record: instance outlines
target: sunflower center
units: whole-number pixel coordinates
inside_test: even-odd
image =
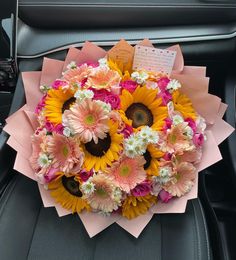
[[[75,97],[72,97],[70,98],[64,102],[63,106],[62,107],[62,112],[63,114],[65,110],[69,110],[72,104],[73,105],[75,103],[76,99]]]
[[[96,144],[93,140],[85,144],[85,147],[88,152],[94,156],[99,157],[103,156],[109,149],[111,144],[111,138],[109,134],[107,134],[107,136],[103,139],[98,139],[98,143]]]
[[[95,123],[95,119],[94,115],[90,114],[88,114],[85,118],[85,123],[88,125],[93,125]]]
[[[147,150],[144,154],[144,156],[143,154],[145,161],[146,159],[146,163],[144,164],[144,168],[145,170],[149,168],[147,167],[149,167],[151,163],[151,158],[152,160],[150,152]]]
[[[128,177],[130,173],[130,169],[127,165],[123,165],[122,167],[121,165],[120,171],[120,175],[123,177]]]
[[[107,198],[108,196],[108,195],[105,189],[101,187],[97,188],[96,189],[96,194],[101,197],[103,198]]]
[[[80,190],[79,186],[79,182],[75,181],[74,178],[75,177],[69,177],[63,176],[62,179],[62,183],[65,189],[71,194],[78,197],[82,197],[82,192]]]
[[[132,126],[135,128],[137,128],[141,126],[152,126],[153,124],[153,116],[151,111],[148,107],[141,103],[132,103],[127,109],[125,113],[128,119],[132,120]]]

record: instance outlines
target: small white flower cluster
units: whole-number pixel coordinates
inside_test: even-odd
[[[83,193],[83,194],[87,195],[91,194],[95,191],[95,187],[94,183],[90,180],[89,180],[85,182],[80,186],[80,188]]]
[[[81,103],[84,99],[88,98],[89,99],[93,98],[94,94],[93,91],[85,89],[85,90],[78,89],[74,95],[74,96],[76,99],[77,103]]]
[[[51,164],[52,160],[44,153],[40,153],[38,160],[38,163],[41,168],[45,168],[49,166]]]
[[[123,195],[121,189],[117,187],[116,187],[113,192],[112,197],[112,198],[116,203],[120,204],[121,203],[122,195]]]
[[[147,73],[144,71],[139,71],[141,72],[136,71],[131,74],[131,78],[139,84],[143,84],[149,77],[148,73]]]
[[[142,155],[146,152],[147,145],[150,144],[157,144],[159,140],[159,136],[158,132],[151,129],[150,127],[146,126],[145,126],[138,132],[133,134],[128,138],[125,140],[124,145],[124,149],[126,156],[131,157],[129,158],[134,158],[135,156]]]
[[[62,116],[62,124],[64,127],[63,131],[63,135],[67,137],[73,136],[74,134],[73,130],[69,127],[68,126],[69,124],[65,116],[63,114]]]
[[[68,127],[64,127],[63,131],[63,135],[67,137],[70,137],[72,134],[73,136],[73,134],[70,128]]]
[[[181,88],[181,85],[179,81],[175,79],[173,79],[168,83],[167,88],[170,92],[178,89]]]
[[[49,89],[50,91],[51,87],[50,86],[42,85],[40,87],[40,91],[45,94],[46,93],[48,92]]]
[[[206,123],[205,119],[203,117],[199,116],[198,116],[196,120],[196,124],[198,129],[201,133],[205,133],[203,132],[205,131],[207,126]]]
[[[170,181],[170,179],[172,176],[172,171],[171,167],[167,166],[163,167],[160,167],[159,170],[159,176],[154,176],[153,178],[154,182],[162,184],[164,184]]]
[[[71,61],[67,66],[67,68],[66,66],[67,70],[73,69],[77,68],[76,62],[75,61]]]
[[[104,67],[108,68],[108,63],[106,58],[102,58],[98,60],[99,65],[100,67]]]
[[[178,115],[175,115],[173,116],[172,121],[175,126],[179,124],[184,122],[184,120],[182,116],[177,114]]]
[[[95,102],[100,105],[103,109],[105,111],[109,113],[110,113],[112,109],[110,104],[102,101],[100,100],[96,100]]]

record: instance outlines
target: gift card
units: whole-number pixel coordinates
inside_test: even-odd
[[[157,72],[161,72],[170,75],[173,68],[174,63],[176,55],[176,51],[167,50],[163,49],[159,49],[145,46],[136,45],[135,47],[135,51],[133,63],[133,70],[141,70],[143,69],[147,71]]]

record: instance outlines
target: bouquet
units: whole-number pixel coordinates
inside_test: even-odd
[[[74,212],[79,215],[91,237],[115,222],[137,237],[155,213],[184,212],[187,200],[197,197],[197,172],[222,158],[217,145],[226,138],[234,129],[221,119],[226,108],[219,98],[207,93],[208,81],[204,74],[206,69],[199,67],[183,67],[183,58],[179,47],[175,46],[167,50],[153,48],[148,40],[144,40],[134,48],[122,40],[108,52],[90,43],[86,43],[81,51],[74,48],[70,49],[64,62],[45,58],[41,72],[27,72],[23,74],[27,102],[25,106],[9,118],[5,129],[11,136],[8,142],[18,152],[15,164],[16,169],[38,182],[41,195],[45,206],[55,206],[60,216]],[[17,132],[13,126],[20,121]]]

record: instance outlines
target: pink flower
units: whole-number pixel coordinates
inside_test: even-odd
[[[57,133],[62,135],[63,134],[64,126],[61,124],[57,124],[56,127],[55,125],[53,130]]]
[[[44,179],[45,183],[48,183],[52,181],[56,176],[56,174],[59,170],[55,168],[51,167],[53,168],[50,168],[48,172],[44,175]]]
[[[97,211],[102,211],[106,213],[110,213],[115,210],[119,210],[118,209],[121,204],[121,197],[122,193],[120,191],[118,194],[118,190],[117,188],[114,184],[112,178],[110,178],[110,176],[101,173],[95,174],[88,180],[88,181],[94,184],[94,192],[90,193],[84,195],[91,208]]]
[[[172,99],[172,95],[168,92],[170,91],[168,91],[164,90],[166,91],[161,91],[158,95],[158,97],[162,98],[162,103],[163,105],[167,105],[167,103]]]
[[[197,129],[196,122],[191,118],[187,118],[186,117],[185,122],[187,122],[189,127],[191,127],[194,133],[195,133]]]
[[[133,132],[133,128],[130,126],[126,124],[124,128],[121,132],[124,136],[124,138],[128,138]]]
[[[44,107],[45,105],[45,100],[47,95],[44,95],[41,100],[38,104],[35,110],[35,112],[38,116]]]
[[[48,132],[53,132],[54,126],[51,122],[48,121],[45,123],[45,127]]]
[[[80,85],[85,81],[86,81],[88,76],[90,75],[91,71],[91,67],[90,67],[86,64],[84,64],[76,68],[67,70],[64,74],[63,76],[63,80],[64,80],[68,83],[70,88],[73,89],[75,85],[80,84]]]
[[[108,69],[105,66],[103,69],[103,67],[93,71],[88,77],[88,81],[87,79],[86,85],[88,88],[92,87],[96,89],[104,89],[111,90],[112,87],[117,86],[118,86],[121,78],[120,77],[118,73],[118,72]]]
[[[62,80],[55,80],[52,85],[52,88],[55,89],[59,89],[59,88],[67,85],[67,82],[66,82]]]
[[[175,196],[180,197],[189,192],[192,188],[195,182],[197,171],[193,164],[186,162],[181,162],[176,168],[176,174],[172,176],[171,180],[163,186],[164,189],[173,196]]]
[[[80,168],[80,170],[84,161],[84,154],[80,148],[79,145],[79,140],[76,138],[68,138],[62,135],[57,134],[53,133],[48,143],[48,149],[47,147],[48,152],[53,159],[53,168],[57,168],[66,173],[70,173],[72,169],[76,166]]]
[[[98,139],[104,139],[106,136],[106,134],[109,130],[108,121],[109,117],[108,116],[108,112],[103,109],[98,103],[94,101],[89,99],[85,99],[82,103],[73,105],[70,109],[65,111],[64,114],[65,120],[68,124],[68,126],[72,129],[75,134],[77,134],[80,140],[85,143],[94,140],[95,143],[98,143]]]
[[[84,64],[86,64],[86,65],[94,68],[99,66],[99,63],[97,62],[92,61],[88,61],[86,62],[78,65],[80,66]]]
[[[86,85],[87,79],[88,78],[84,78],[85,79],[81,80],[80,84],[82,88],[83,87]]]
[[[146,162],[143,156],[138,156],[134,158],[130,158],[125,156],[122,156],[119,161],[114,163],[110,169],[108,170],[110,175],[114,178],[114,183],[122,190],[123,190],[128,193],[131,190],[138,184],[142,183],[146,178],[146,173],[143,167]]]
[[[193,163],[195,164],[200,162],[202,155],[202,153],[201,148],[197,148],[199,149],[195,149],[191,151],[187,151],[182,154],[180,158],[181,160],[182,161]]]
[[[145,86],[149,89],[156,89],[158,87],[157,83],[153,81],[147,80]]]
[[[163,77],[161,78],[157,81],[158,87],[159,87],[161,91],[165,91],[167,86],[170,81],[171,80],[167,77]]]
[[[83,170],[79,172],[79,176],[82,181],[85,182],[92,176],[93,176],[94,172],[92,169],[89,171]]]
[[[143,182],[139,184],[132,190],[131,189],[131,194],[134,196],[138,197],[141,196],[145,196],[149,194],[151,190],[151,184],[150,182],[146,180],[146,181]]]
[[[167,133],[166,137],[166,141],[163,148],[166,152],[171,152],[171,153],[175,152],[176,153],[181,154],[185,151],[190,150],[192,149],[192,145],[185,133],[186,124],[185,122],[177,125],[176,126],[172,125],[172,127]]]
[[[165,123],[163,127],[163,131],[165,132],[169,129],[171,128],[172,124],[172,120],[169,118],[167,118],[163,121],[165,121]]]
[[[99,90],[92,88],[88,88],[94,92],[94,96],[93,99],[95,100],[99,100],[104,102],[106,96],[107,96],[111,93],[105,89],[99,89]]]
[[[166,152],[163,157],[164,160],[169,161],[171,160],[172,156],[172,154],[167,152]]]
[[[104,100],[105,102],[110,104],[113,110],[114,109],[119,109],[120,105],[120,100],[119,96],[114,94],[110,94],[110,95],[105,96]]]
[[[94,92],[94,96],[93,99],[95,100],[99,100],[110,104],[113,110],[114,109],[118,109],[120,105],[120,99],[118,95],[114,94],[109,91],[105,89],[100,89],[98,90],[93,88],[89,88]]]
[[[162,189],[159,194],[159,197],[162,202],[166,203],[170,202],[168,201],[171,200],[173,196],[168,192]]]
[[[62,124],[59,124],[55,126],[50,122],[48,120],[45,124],[45,127],[48,132],[54,132],[59,134],[63,134],[63,130],[64,128]]]
[[[135,81],[131,80],[128,80],[121,82],[120,85],[122,88],[127,90],[131,93],[133,93],[135,89],[136,89],[138,85]]]
[[[197,134],[194,134],[193,138],[193,142],[197,147],[202,146],[204,142],[204,138],[203,134],[199,133],[195,133]]]
[[[120,95],[121,91],[121,87],[118,85],[114,86],[112,86],[111,89],[111,93],[116,95]]]

